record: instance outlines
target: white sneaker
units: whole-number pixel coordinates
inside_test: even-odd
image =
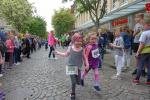
[[[56,58],[52,58],[56,60],[59,58],[54,57]]]
[[[0,74],[0,77],[3,77],[3,74]]]
[[[51,60],[54,58],[50,57],[47,59]]]
[[[20,65],[19,61],[18,63],[14,64],[16,65]]]

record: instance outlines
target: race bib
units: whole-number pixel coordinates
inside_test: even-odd
[[[66,75],[78,75],[78,67],[76,66],[66,66]]]
[[[98,58],[100,56],[99,51],[98,49],[94,49],[96,50],[92,50],[92,57],[94,58]]]

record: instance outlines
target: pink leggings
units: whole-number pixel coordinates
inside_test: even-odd
[[[98,68],[89,68],[89,70],[87,71],[84,70],[81,76],[81,79],[84,79],[88,72],[92,69],[93,69],[94,73],[94,78],[95,82],[98,82],[99,80],[99,73]]]

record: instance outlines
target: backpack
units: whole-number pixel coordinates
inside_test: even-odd
[[[131,48],[131,37],[128,35],[126,34],[123,36],[124,48],[127,49]]]

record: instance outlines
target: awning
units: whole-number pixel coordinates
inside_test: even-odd
[[[106,15],[100,20],[100,24],[101,24],[105,23],[114,19],[118,19],[117,18],[125,16],[136,12],[144,10],[145,4],[147,3],[146,0],[135,0],[135,1],[129,4],[125,5],[120,8],[116,9],[117,10],[112,11]],[[94,24],[91,20],[83,24],[77,29],[75,30],[77,31],[86,29],[91,27],[95,25]]]
[[[145,0],[137,0],[133,2],[120,8],[109,13],[102,18],[104,19],[101,19],[101,23],[104,23],[111,20],[124,16],[134,13],[138,11],[144,10],[144,9],[146,2]]]

